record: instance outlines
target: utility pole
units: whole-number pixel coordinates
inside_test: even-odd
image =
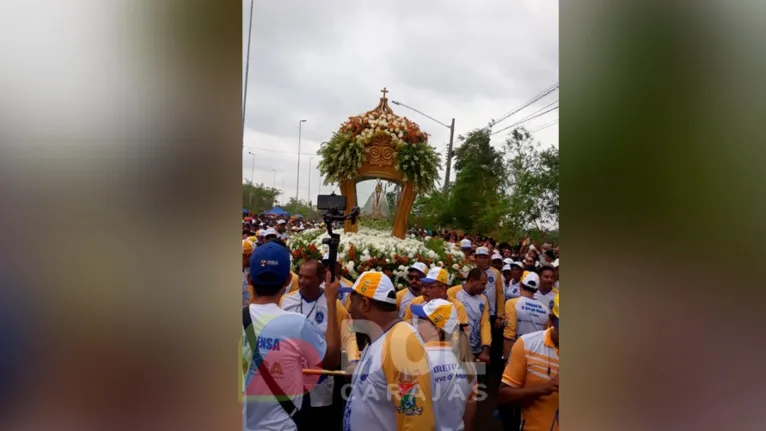
[[[451,164],[453,148],[454,133],[455,127],[455,120],[456,119],[452,118],[450,129],[450,138],[448,148],[447,160],[446,165],[446,175],[445,182],[443,190],[443,194],[446,196],[449,186],[451,170]]]

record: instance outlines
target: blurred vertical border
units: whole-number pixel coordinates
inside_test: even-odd
[[[239,340],[240,235],[242,115],[242,2],[201,1],[49,1],[9,2],[0,7],[3,65],[0,69],[0,171],[2,195],[2,342],[2,429],[156,429],[217,430],[241,428],[235,349]]]
[[[764,156],[766,149],[763,128],[765,62],[763,17],[766,7],[763,2],[659,1],[629,2],[561,1],[561,15],[561,247],[565,256],[561,278],[564,308],[561,409],[565,430],[725,429],[758,430],[766,427],[759,411],[764,373],[760,368],[766,348],[762,341],[764,285],[761,267],[764,232]]]

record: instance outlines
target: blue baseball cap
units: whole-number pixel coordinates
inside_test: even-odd
[[[283,285],[286,281],[291,272],[290,263],[290,253],[287,248],[277,243],[269,242],[255,249],[252,254],[250,260],[250,277],[254,285],[269,286]]]

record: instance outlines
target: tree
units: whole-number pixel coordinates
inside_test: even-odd
[[[479,129],[470,133],[465,137],[460,137],[462,144],[455,151],[455,164],[456,180],[449,190],[448,203],[446,207],[448,215],[443,215],[440,219],[451,219],[453,225],[457,228],[478,233],[490,232],[496,229],[502,217],[506,213],[508,206],[504,193],[507,186],[507,168],[503,160],[503,154],[490,145],[490,135],[488,129]]]
[[[267,187],[262,184],[253,185],[248,179],[243,184],[243,208],[246,208],[253,213],[258,213],[269,210],[275,206],[277,201],[277,197],[280,193],[278,189]]]
[[[391,190],[390,190],[385,193],[385,197],[391,214],[394,214],[396,207],[397,199],[397,195],[398,187],[397,189],[396,187]]]
[[[299,214],[308,219],[317,219],[321,218],[321,213],[317,211],[310,207],[308,201],[298,200],[291,196],[288,203],[282,207],[286,211],[292,215],[297,215]]]
[[[517,128],[512,131],[505,143],[506,148],[509,185],[509,223],[519,230],[534,228],[544,231],[544,224],[558,224],[559,194],[559,168],[558,149],[554,148],[538,151],[539,142],[535,142],[531,134],[523,128]]]

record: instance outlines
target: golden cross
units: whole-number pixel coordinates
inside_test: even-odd
[[[383,90],[380,91],[383,93],[383,98],[386,98],[386,95],[388,91],[386,88],[385,86]]]

